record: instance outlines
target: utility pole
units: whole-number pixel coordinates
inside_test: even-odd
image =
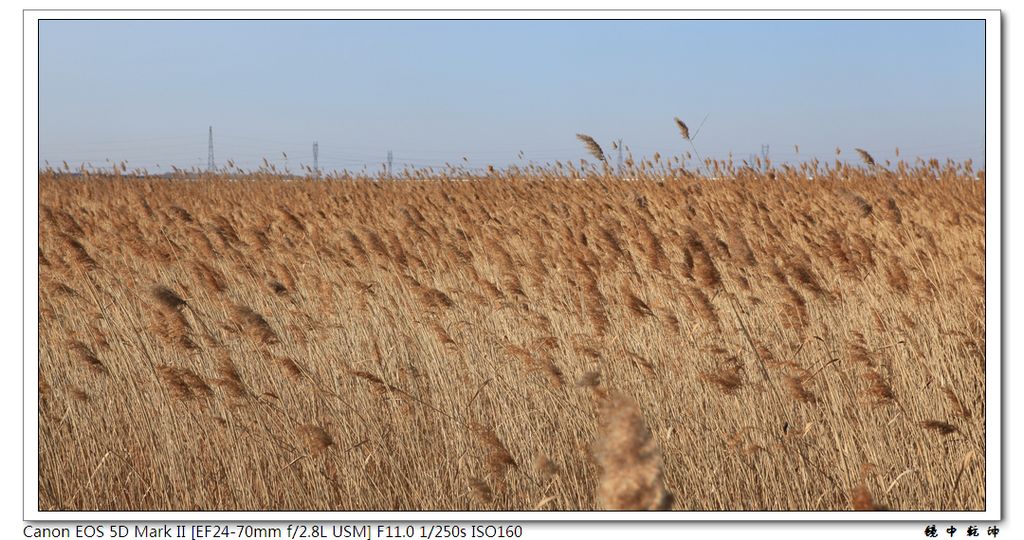
[[[319,178],[320,175],[318,161],[318,142],[314,141],[313,146],[313,164],[314,162],[313,168],[315,177]]]
[[[215,168],[214,150],[213,135],[212,126],[209,127],[208,152],[208,172],[213,172]]]

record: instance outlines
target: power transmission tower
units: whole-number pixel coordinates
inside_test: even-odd
[[[387,153],[387,175],[389,176],[394,173],[393,172],[393,154],[391,150],[390,149]]]
[[[213,172],[215,168],[214,150],[213,135],[212,126],[209,127],[208,152],[208,171]]]
[[[313,166],[314,174],[318,179],[320,175],[318,163],[318,142],[313,142]]]
[[[761,147],[762,161],[764,168],[768,168],[769,149],[769,145],[763,144]]]

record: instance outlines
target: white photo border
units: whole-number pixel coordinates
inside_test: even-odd
[[[589,521],[648,522],[833,521],[862,522],[896,521],[915,522],[989,522],[1003,519],[1003,471],[1002,260],[1002,57],[1001,12],[997,10],[582,10],[364,10],[28,10],[23,10],[23,140],[24,246],[23,427],[23,520],[54,522],[139,521],[264,522],[395,522],[460,521],[546,522]],[[801,19],[984,20],[985,24],[985,150],[986,186],[985,227],[986,277],[986,462],[985,511],[856,512],[848,511],[721,511],[623,512],[613,511],[334,511],[40,511],[38,505],[38,256],[38,95],[38,22],[51,19],[250,19],[254,20],[335,19],[687,19]]]

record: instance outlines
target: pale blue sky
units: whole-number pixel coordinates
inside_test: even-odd
[[[294,169],[312,162],[312,141],[319,141],[321,169],[376,169],[391,149],[396,165],[443,165],[468,159],[471,166],[518,164],[518,151],[537,163],[586,157],[574,134],[590,133],[610,152],[610,141],[621,138],[637,155],[687,151],[671,120],[680,115],[694,130],[708,116],[695,145],[705,156],[746,158],[768,144],[773,159],[831,158],[837,145],[852,159],[853,147],[867,148],[878,159],[891,158],[897,145],[905,156],[982,160],[984,139],[984,21],[374,21],[44,21],[40,23],[40,161],[103,164],[105,159],[127,160],[130,167],[206,166],[208,126],[213,126],[218,166],[231,157],[243,167],[257,167],[262,157]]]

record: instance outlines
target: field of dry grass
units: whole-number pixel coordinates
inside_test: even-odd
[[[633,181],[574,166],[497,172],[465,182],[420,173],[402,181],[284,179],[265,172],[184,180],[41,172],[39,219],[39,502],[41,510],[389,510],[394,509],[981,510],[985,503],[984,175],[954,164],[819,168],[808,181],[809,169],[712,167],[706,179],[678,174],[669,166],[628,163]]]

